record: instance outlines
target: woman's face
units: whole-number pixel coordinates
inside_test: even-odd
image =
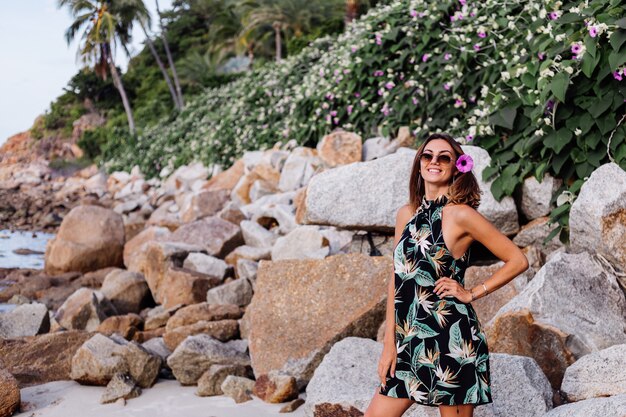
[[[430,158],[422,156],[420,159],[420,173],[426,183],[443,184],[449,184],[456,169],[455,165],[456,159],[454,151],[452,147],[446,140],[440,139],[434,139],[427,143],[422,154],[429,154]],[[449,158],[449,163],[446,158]]]

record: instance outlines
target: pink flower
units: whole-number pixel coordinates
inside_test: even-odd
[[[469,98],[469,101],[473,103],[475,103],[476,99],[476,98],[477,97],[473,96]]]
[[[589,29],[589,35],[593,38],[597,36],[598,30],[596,26],[590,26]]]
[[[622,81],[623,77],[622,76],[623,70],[621,69],[618,70],[613,72],[613,75],[616,80],[621,81]]]
[[[334,99],[334,95],[331,93],[327,93],[325,97],[329,100],[333,100]]]
[[[351,48],[351,52],[354,53],[356,52],[358,48],[356,46],[352,46]]]
[[[426,62],[430,56],[429,54],[423,54],[422,57],[422,62]]]
[[[482,47],[478,44],[474,44],[473,47],[473,48],[475,51],[479,51],[481,48]]]
[[[466,5],[466,2],[468,1],[464,0],[459,0],[460,4],[462,5]]]
[[[443,88],[447,91],[450,90],[450,86],[447,82],[443,84]]]
[[[471,13],[470,11],[470,16],[473,17],[477,14],[476,13],[472,11]]]
[[[392,88],[396,85],[392,82],[387,82],[385,85],[385,87],[389,90],[394,89]]]
[[[418,14],[416,10],[410,10],[410,16],[412,17],[416,17]]]
[[[455,106],[462,106],[464,104],[463,100],[459,99],[456,99],[455,102]]]
[[[333,118],[333,120],[334,124],[338,124],[339,123],[339,119],[337,117]]]
[[[418,100],[416,97],[412,97],[412,101],[414,105],[417,105],[419,101]]]
[[[373,75],[376,76],[380,76],[384,75],[384,71],[380,70],[376,70]]]
[[[456,164],[457,169],[461,172],[464,173],[470,172],[473,166],[473,160],[470,155],[466,154],[463,154],[457,159]]]
[[[330,112],[330,115],[333,117],[337,116],[337,111],[334,110]]]
[[[347,112],[349,116],[351,114],[353,110],[353,106],[352,105],[348,105],[347,108]]]
[[[481,38],[485,38],[487,36],[485,32],[480,31],[479,33],[478,31],[478,36]]]
[[[360,98],[361,96],[362,95],[358,92],[355,92],[354,95],[356,98]]]
[[[467,135],[466,138],[468,141],[472,141],[473,139],[473,135]]]
[[[555,20],[559,18],[559,13],[555,11],[549,13],[549,17],[551,20]]]
[[[574,43],[571,47],[571,52],[576,55],[581,52],[582,48],[580,44],[581,43]]]
[[[376,43],[377,45],[381,45],[382,43],[382,36],[380,34],[376,34]]]
[[[450,59],[452,55],[450,53],[446,53],[444,56],[444,60],[446,60],[446,61]]]
[[[420,18],[424,16],[426,14],[423,12],[419,12],[418,15]]]
[[[384,93],[384,91],[381,87],[377,92],[379,96],[382,96]]]
[[[538,55],[539,60],[544,60],[545,56],[546,55],[542,52],[539,52]]]
[[[453,15],[451,16],[450,17],[450,21],[453,22],[455,21],[455,16]]]

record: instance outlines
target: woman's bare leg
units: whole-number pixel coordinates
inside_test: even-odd
[[[461,405],[440,405],[439,409],[441,417],[473,417],[473,411],[475,406],[472,404],[465,404]]]
[[[374,395],[363,417],[401,417],[404,412],[413,404],[413,400],[406,398],[395,398],[384,395],[379,392],[380,387],[377,387]]]

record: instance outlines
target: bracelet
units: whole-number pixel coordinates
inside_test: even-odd
[[[485,294],[484,292],[485,295],[489,294],[489,293],[484,283],[482,285],[485,290]]]

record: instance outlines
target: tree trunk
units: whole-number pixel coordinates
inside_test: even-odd
[[[118,90],[122,99],[123,104],[127,117],[130,131],[133,136],[135,133],[135,124],[131,107],[127,96],[121,79],[115,65],[110,49],[110,45],[106,42],[104,45],[104,50],[106,54],[106,59],[109,65],[114,84],[114,85]]]
[[[179,98],[175,90],[171,80],[163,63],[160,58],[150,37],[143,23],[144,22],[140,22],[141,27],[146,37],[147,42],[150,50],[154,57],[164,77],[168,87],[175,106],[179,111],[182,107]]]
[[[161,30],[161,36],[169,65],[173,76],[176,89],[178,96],[178,101],[181,108],[184,107],[184,99],[182,93],[182,91],[177,73],[172,57],[167,38],[165,26],[163,24],[160,11],[159,9],[158,0],[155,0],[157,13],[159,18],[159,22]]]
[[[347,0],[346,3],[346,12],[344,20],[344,23],[345,27],[357,17],[358,9],[358,0]]]
[[[281,44],[281,26],[280,22],[274,22],[273,27],[275,31],[275,38],[276,58],[276,62],[281,61],[282,57]]]

